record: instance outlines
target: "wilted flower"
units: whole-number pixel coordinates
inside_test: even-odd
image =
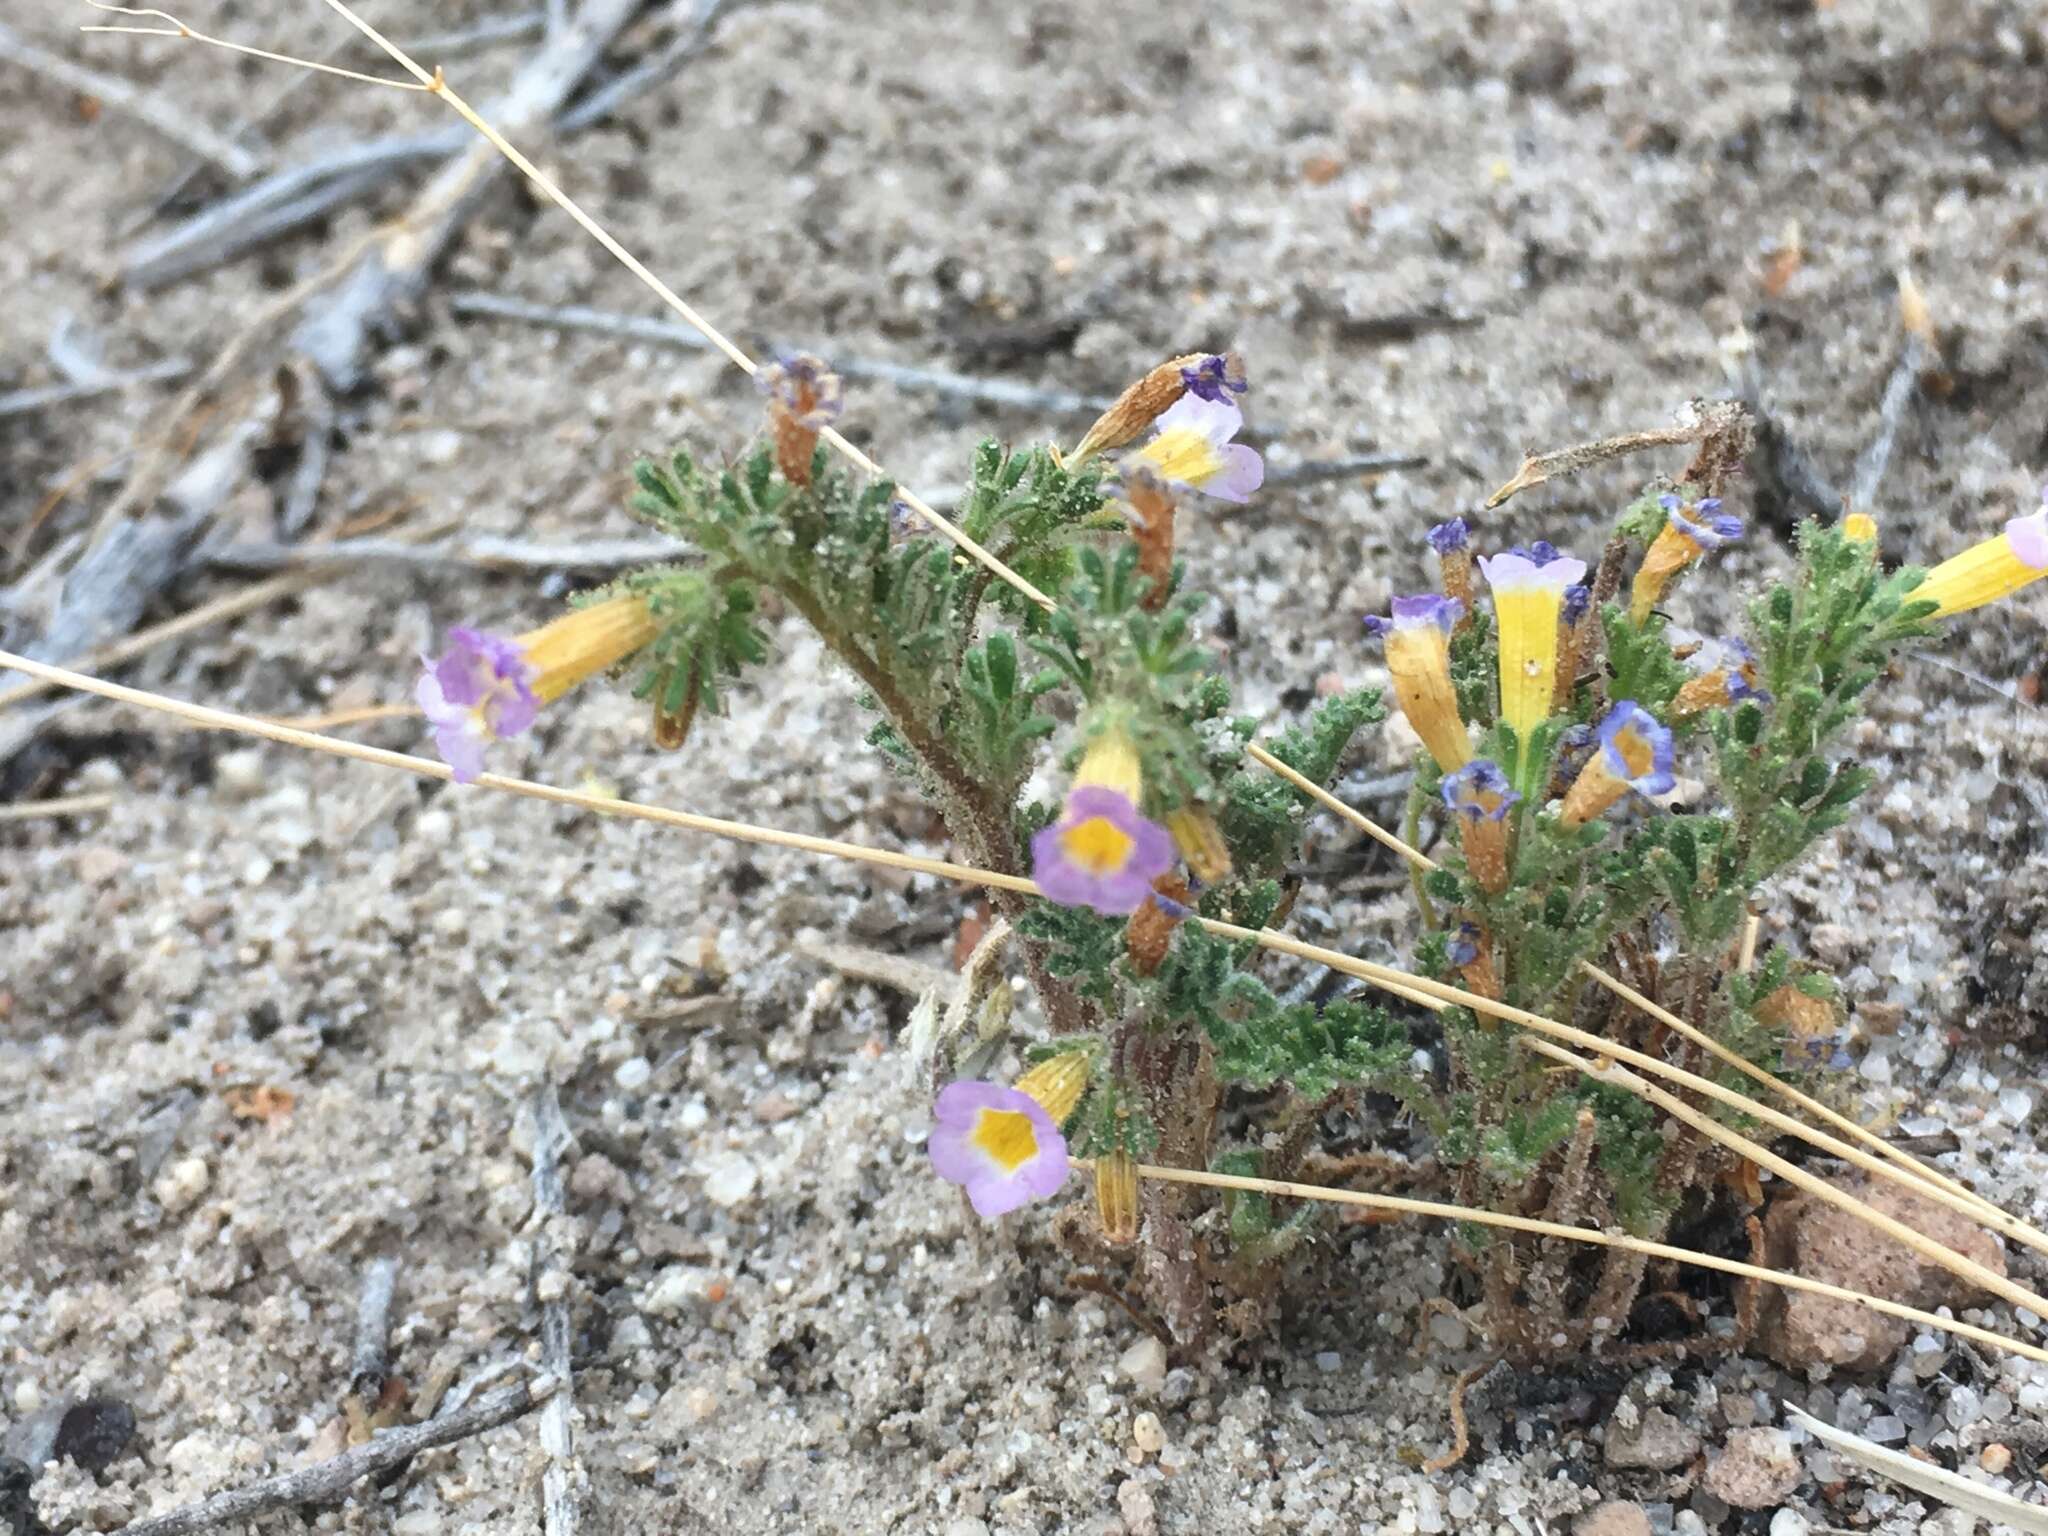
[[[1500,981],[1493,960],[1491,938],[1483,927],[1469,921],[1462,921],[1448,936],[1446,957],[1458,971],[1467,990],[1495,1000],[1501,997]],[[1483,1026],[1489,1029],[1495,1027],[1493,1019],[1483,1020]]]
[[[645,595],[629,593],[574,609],[542,628],[509,638],[465,627],[450,628],[447,649],[439,658],[421,658],[426,671],[416,686],[415,698],[434,731],[437,748],[459,784],[472,781],[481,772],[485,745],[519,734],[532,724],[540,707],[586,679],[619,663],[654,640],[659,630]]]
[[[1828,999],[1811,995],[1792,982],[1786,982],[1761,999],[1752,1011],[1759,1021],[1784,1031],[1783,1057],[1787,1067],[1841,1069],[1852,1064],[1842,1035],[1838,1006]]]
[[[1249,387],[1241,357],[1234,353],[1209,354],[1180,370],[1183,383],[1188,393],[1209,401],[1224,402],[1233,394],[1244,394]]]
[[[1125,950],[1132,969],[1141,976],[1153,975],[1168,955],[1176,928],[1191,915],[1191,908],[1186,904],[1193,896],[1187,880],[1176,872],[1169,872],[1155,880],[1151,897],[1139,905],[1126,925]]]
[[[792,354],[762,367],[755,376],[758,389],[767,397],[777,466],[786,480],[795,485],[808,486],[819,432],[838,418],[843,407],[843,382],[821,358],[808,354]]]
[[[1087,906],[1104,915],[1128,915],[1147,899],[1153,881],[1173,863],[1174,843],[1165,828],[1141,815],[1138,807],[1142,786],[1140,758],[1127,732],[1115,726],[1097,733],[1085,754],[1059,820],[1033,836],[1033,880],[1047,899],[1069,906]]]
[[[1178,356],[1158,365],[1130,386],[1103,412],[1065,462],[1071,467],[1096,454],[1111,451],[1132,442],[1190,390],[1189,373],[1200,375],[1208,355],[1196,353]]]
[[[1935,567],[1909,595],[1910,602],[1932,601],[1938,605],[1932,617],[1945,618],[2001,599],[2048,575],[2048,505],[2034,513],[2009,520],[2000,535],[1980,543]]]
[[[1263,460],[1253,448],[1231,441],[1243,425],[1242,412],[1230,398],[1210,399],[1187,392],[1157,417],[1155,434],[1128,456],[1131,460],[1152,470],[1162,479],[1234,503],[1244,503],[1263,482]]]
[[[1127,506],[1126,521],[1138,553],[1138,570],[1150,583],[1140,603],[1145,610],[1155,612],[1163,608],[1171,595],[1175,546],[1176,505],[1168,486],[1160,477],[1144,466],[1134,464],[1122,475],[1122,489]]]
[[[1462,517],[1455,517],[1430,529],[1426,539],[1438,557],[1443,590],[1446,595],[1463,605],[1463,615],[1458,621],[1460,626],[1468,622],[1476,601],[1473,555],[1470,546],[1468,525]]]
[[[1581,581],[1565,589],[1560,607],[1557,657],[1551,713],[1563,712],[1577,683],[1581,659],[1591,635],[1591,587]]]
[[[1441,780],[1440,793],[1445,805],[1457,819],[1467,865],[1482,888],[1495,895],[1507,889],[1508,880],[1506,816],[1521,798],[1497,764],[1486,759],[1474,759]]]
[[[1550,715],[1556,690],[1559,625],[1567,590],[1586,576],[1585,562],[1560,554],[1546,543],[1513,551],[1478,561],[1493,593],[1499,648],[1500,714],[1523,746]]]
[[[1457,600],[1433,594],[1394,597],[1389,620],[1371,616],[1365,621],[1368,629],[1384,638],[1387,663],[1403,713],[1442,771],[1450,772],[1470,759],[1469,739],[1459,713],[1449,665],[1448,635],[1464,610]]]
[[[1669,730],[1631,699],[1617,702],[1596,728],[1594,753],[1571,786],[1561,807],[1562,824],[1572,828],[1600,815],[1631,789],[1648,796],[1666,793],[1674,786],[1672,735]]]
[[[1738,638],[1726,637],[1706,643],[1687,661],[1694,674],[1679,690],[1670,706],[1673,719],[1685,718],[1708,708],[1725,708],[1749,700],[1768,703],[1771,695],[1758,682],[1759,675],[1754,651]]]
[[[1683,504],[1678,496],[1667,493],[1658,499],[1667,514],[1666,526],[1651,543],[1631,589],[1631,620],[1638,625],[1644,622],[1678,573],[1712,551],[1741,536],[1744,528],[1739,518],[1720,512],[1720,498],[1705,498],[1694,504]]]
[[[1057,1192],[1068,1173],[1066,1143],[1051,1113],[1030,1093],[991,1082],[967,1080],[948,1084],[937,1096],[928,1146],[934,1168],[941,1177],[963,1186],[976,1213],[992,1219]]]

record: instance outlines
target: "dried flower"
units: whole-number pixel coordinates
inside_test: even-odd
[[[1580,666],[1592,633],[1591,614],[1591,587],[1583,582],[1566,588],[1561,602],[1558,635],[1558,649],[1551,712],[1559,713],[1564,711],[1577,684]]]
[[[1586,564],[1541,543],[1526,550],[1514,550],[1478,561],[1492,591],[1499,638],[1499,674],[1501,718],[1524,744],[1551,713],[1556,687],[1559,625],[1566,591],[1586,576]]]
[[[1253,448],[1231,441],[1243,425],[1242,412],[1231,399],[1211,400],[1195,394],[1185,394],[1158,417],[1153,437],[1127,456],[1165,480],[1232,503],[1244,503],[1263,482],[1263,460]]]
[[[1066,1178],[1068,1166],[1064,1137],[1045,1107],[1027,1092],[987,1081],[967,1080],[947,1084],[934,1103],[934,1124],[928,1144],[935,1171],[943,1178],[963,1186],[977,1214],[990,1219],[1056,1193]]]
[[[777,467],[792,485],[809,486],[819,431],[837,419],[843,408],[843,382],[822,359],[810,354],[792,354],[762,367],[756,375],[757,386],[767,399]]]
[[[1910,595],[1912,602],[1931,601],[1938,605],[1933,617],[1944,618],[1999,600],[2048,575],[2048,505],[2034,513],[2008,521],[2000,535],[1980,543],[1935,567]]]
[[[1126,1245],[1136,1240],[1138,1228],[1137,1175],[1135,1161],[1126,1149],[1119,1146],[1095,1160],[1094,1181],[1098,1212],[1103,1235],[1111,1244]]]
[[[1140,605],[1147,611],[1160,612],[1171,595],[1174,558],[1176,504],[1166,483],[1148,468],[1135,464],[1122,476],[1122,488],[1127,507],[1126,520],[1138,552],[1138,570],[1150,583]]]
[[[458,783],[472,782],[481,771],[485,745],[517,735],[532,725],[540,707],[586,679],[619,663],[651,642],[660,630],[644,595],[626,594],[575,609],[540,629],[512,638],[464,627],[450,628],[447,649],[439,658],[421,658],[425,671],[415,688],[416,699],[434,731],[437,748]]]
[[[1464,921],[1448,936],[1446,955],[1452,965],[1457,968],[1465,989],[1497,1001],[1503,993],[1494,963],[1490,936],[1483,927],[1470,921]],[[1489,1017],[1482,1022],[1488,1030],[1496,1026]]]
[[[1507,815],[1521,799],[1498,764],[1486,759],[1474,759],[1441,780],[1440,791],[1444,804],[1456,816],[1468,868],[1483,889],[1496,895],[1505,890],[1508,883],[1507,840]]]
[[[1617,702],[1595,729],[1595,751],[1573,783],[1563,802],[1560,819],[1566,827],[1575,827],[1602,814],[1629,790],[1650,796],[1666,793],[1674,786],[1672,736],[1669,730],[1631,699]]]
[[[1214,884],[1228,878],[1233,868],[1228,847],[1214,815],[1204,806],[1189,804],[1166,814],[1165,823],[1177,849],[1194,877],[1205,884]]]
[[[1470,759],[1469,739],[1458,708],[1449,666],[1448,635],[1465,610],[1458,600],[1433,594],[1394,597],[1389,620],[1373,616],[1366,620],[1367,629],[1384,639],[1387,663],[1403,713],[1441,770],[1449,773]]]
[[[1673,719],[1683,719],[1708,708],[1726,708],[1749,699],[1768,704],[1771,694],[1760,686],[1755,654],[1741,639],[1726,637],[1703,644],[1687,661],[1694,675],[1680,688],[1669,708]]]
[[[1468,525],[1462,517],[1454,517],[1446,522],[1433,526],[1426,538],[1438,557],[1442,585],[1445,595],[1459,602],[1464,610],[1458,622],[1459,628],[1470,622],[1470,615],[1477,603],[1473,556],[1470,546]]]
[[[1646,620],[1675,577],[1710,551],[1741,537],[1744,528],[1739,518],[1720,512],[1721,499],[1709,497],[1688,506],[1675,495],[1665,494],[1658,499],[1667,514],[1667,523],[1650,545],[1631,590],[1631,620],[1639,625]]]
[[[1786,1065],[1797,1068],[1844,1068],[1851,1064],[1840,1027],[1839,1011],[1834,1001],[1808,994],[1792,982],[1785,982],[1765,997],[1752,1009],[1757,1020],[1785,1032],[1783,1052]]]
[[[1094,423],[1066,462],[1075,466],[1097,453],[1111,451],[1133,441],[1190,391],[1188,373],[1199,371],[1208,358],[1203,353],[1181,355],[1160,364],[1127,388]]]
[[[1226,402],[1231,394],[1244,394],[1248,388],[1248,381],[1241,357],[1235,352],[1224,354],[1209,354],[1180,370],[1183,383],[1189,394],[1214,402]]]
[[[1170,949],[1174,932],[1192,912],[1187,903],[1192,895],[1187,880],[1174,871],[1155,880],[1152,896],[1137,908],[1126,927],[1125,943],[1127,956],[1134,971],[1143,977],[1156,973]]]

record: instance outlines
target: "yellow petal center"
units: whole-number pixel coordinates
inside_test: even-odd
[[[1135,846],[1135,839],[1106,817],[1096,816],[1078,822],[1061,834],[1061,850],[1070,861],[1092,875],[1099,876],[1120,870],[1127,862]]]
[[[1163,430],[1139,450],[1138,457],[1149,463],[1162,478],[1198,488],[1223,471],[1225,463],[1216,446],[1201,432],[1191,427],[1177,426]]]
[[[1030,1117],[1020,1112],[984,1108],[979,1111],[970,1139],[973,1145],[1005,1173],[1013,1173],[1038,1153],[1037,1131]]]

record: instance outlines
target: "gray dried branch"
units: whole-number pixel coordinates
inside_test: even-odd
[[[371,336],[387,325],[393,312],[423,294],[431,271],[486,198],[512,168],[488,142],[475,141],[441,167],[398,223],[380,232],[356,266],[334,290],[309,304],[293,345],[312,362],[330,388],[345,394],[360,382],[363,357]],[[569,26],[548,38],[516,74],[507,92],[484,114],[503,134],[547,140],[552,119],[639,10],[644,0],[586,0]]]
[[[950,396],[1010,408],[1091,418],[1109,405],[1109,398],[1059,390],[1046,390],[1008,380],[990,379],[843,355],[829,350],[833,368],[845,377],[871,379],[903,388]],[[711,351],[711,345],[698,332],[682,324],[577,305],[549,306],[479,290],[455,294],[450,301],[451,312],[459,316],[483,316],[558,329],[621,337],[691,351]]]
[[[557,131],[564,134],[575,133],[605,120],[632,101],[665,82],[708,45],[710,28],[721,15],[737,7],[741,0],[679,0],[671,9],[683,14],[678,29],[667,42],[625,72],[595,90],[564,113],[557,122]]]
[[[392,1307],[396,1293],[397,1260],[387,1257],[372,1262],[366,1269],[358,1304],[348,1391],[366,1407],[374,1406],[383,1391],[389,1374],[389,1345]]]
[[[182,358],[170,358],[126,373],[112,374],[75,382],[22,389],[0,395],[0,418],[23,414],[77,401],[92,399],[138,386],[180,379],[191,371],[191,362]]]
[[[385,1431],[363,1445],[312,1466],[229,1490],[163,1515],[134,1522],[122,1528],[116,1536],[189,1536],[244,1522],[286,1507],[335,1504],[357,1483],[399,1467],[421,1453],[460,1441],[518,1418],[555,1397],[560,1384],[546,1375],[496,1391],[463,1407],[423,1423]]]
[[[1594,465],[1658,447],[1697,443],[1725,429],[1728,412],[1740,409],[1729,402],[1694,402],[1685,414],[1690,418],[1670,427],[1624,434],[1525,458],[1514,477],[1486,499],[1485,507],[1495,508],[1522,491],[1558,478],[1575,474]]]
[[[92,97],[101,104],[143,123],[168,141],[214,165],[239,182],[260,173],[267,167],[268,157],[219,132],[178,105],[119,76],[84,66],[31,42],[4,24],[0,24],[0,61],[13,63],[40,79]]]
[[[542,1485],[545,1536],[576,1536],[588,1478],[576,1458],[573,1433],[574,1405],[569,1296],[573,1280],[570,1219],[567,1215],[561,1161],[572,1145],[554,1085],[548,1083],[533,1099],[534,1134],[532,1184],[535,1199],[533,1289],[540,1310],[542,1366],[563,1388],[543,1410],[539,1434],[546,1459]]]
[[[480,535],[448,543],[416,545],[389,538],[364,538],[301,545],[278,542],[239,543],[214,549],[205,556],[206,565],[215,570],[245,573],[285,570],[327,570],[380,565],[426,570],[439,569],[525,571],[606,571],[673,558],[684,548],[668,539],[637,538],[589,541],[564,545]]]
[[[118,277],[125,286],[147,290],[205,270],[324,216],[386,184],[395,175],[413,166],[441,162],[460,148],[466,136],[459,130],[375,139],[333,150],[301,164],[288,166],[208,206],[159,235],[131,246],[121,259]]]

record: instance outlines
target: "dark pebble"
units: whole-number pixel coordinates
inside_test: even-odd
[[[85,1471],[97,1474],[104,1470],[118,1458],[134,1436],[137,1421],[132,1407],[123,1401],[112,1399],[94,1399],[78,1403],[65,1412],[57,1431],[53,1455],[60,1459],[68,1458]]]
[[[38,1519],[30,1491],[34,1473],[25,1462],[9,1457],[0,1457],[0,1531],[7,1536],[46,1536],[46,1529]]]

